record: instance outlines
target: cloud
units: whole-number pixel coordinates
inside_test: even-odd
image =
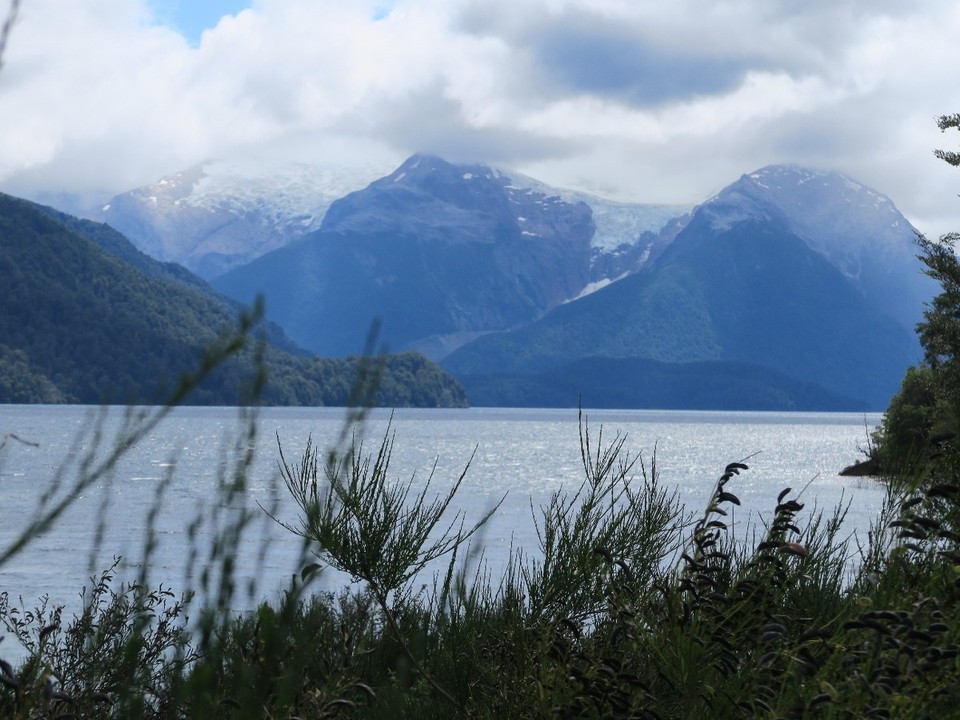
[[[155,18],[146,0],[25,0],[0,73],[0,188],[22,195],[65,193],[109,196],[211,157],[280,153],[322,163],[340,145],[357,155],[401,157],[419,151],[502,165],[544,180],[636,200],[695,203],[755,167],[779,161],[839,169],[890,195],[912,221],[934,234],[960,226],[957,178],[932,157],[932,148],[960,145],[937,132],[933,117],[960,109],[960,88],[953,79],[960,11],[951,0],[922,3],[801,0],[677,0],[667,4],[627,0],[257,0],[251,8],[224,17],[193,44]]]

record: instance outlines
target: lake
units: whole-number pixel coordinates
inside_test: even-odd
[[[148,580],[178,590],[197,585],[208,541],[228,522],[231,510],[216,490],[248,449],[254,454],[242,503],[255,511],[255,520],[240,543],[240,573],[247,605],[276,594],[301,567],[301,542],[257,507],[275,505],[277,518],[296,523],[295,509],[278,477],[278,437],[288,462],[298,462],[309,437],[321,449],[336,442],[346,414],[342,408],[267,408],[258,412],[256,437],[246,438],[245,422],[237,408],[180,408],[131,449],[113,471],[77,495],[57,523],[0,568],[0,589],[30,605],[46,593],[54,603],[78,608],[81,587],[121,555],[120,576],[132,579],[140,574],[147,528],[154,528]],[[602,432],[605,444],[618,433],[627,435],[626,448],[640,456],[647,473],[655,466],[661,484],[676,488],[688,509],[702,511],[723,468],[732,461],[745,461],[751,468],[726,486],[743,501],[734,518],[742,532],[771,516],[779,491],[792,486],[809,510],[851,503],[845,531],[864,539],[883,502],[884,488],[869,479],[839,477],[839,469],[861,458],[859,451],[881,416],[860,414],[637,411],[585,411],[593,440]],[[395,439],[390,477],[420,486],[436,464],[432,483],[442,493],[471,463],[455,503],[470,523],[507,494],[506,500],[477,539],[496,578],[511,546],[535,553],[537,546],[532,512],[560,488],[576,489],[582,477],[577,410],[475,408],[466,410],[397,410],[391,421]],[[0,433],[7,434],[0,455],[0,487],[3,493],[0,527],[0,552],[4,551],[37,513],[43,496],[50,502],[69,497],[86,455],[94,448],[108,449],[124,424],[125,410],[70,406],[0,406]],[[365,448],[375,452],[392,416],[376,410],[364,426]],[[338,588],[346,579],[328,571],[321,578],[321,587]]]

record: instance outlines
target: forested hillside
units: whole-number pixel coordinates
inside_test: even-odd
[[[183,371],[196,367],[204,348],[237,322],[238,310],[184,270],[147,259],[108,227],[70,218],[28,202],[0,194],[0,275],[4,282],[0,300],[0,402],[156,402],[175,385]],[[294,347],[278,330],[259,325],[254,331],[284,345],[285,350],[269,344],[265,354],[267,381],[262,400],[269,404],[342,405],[358,368],[356,359],[324,360],[293,353]],[[378,403],[386,405],[465,405],[464,391],[455,380],[416,354],[387,358]],[[252,356],[248,351],[216,371],[188,400],[198,404],[237,404],[242,380],[250,372]]]

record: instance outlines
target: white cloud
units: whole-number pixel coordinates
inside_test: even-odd
[[[422,150],[505,165],[542,179],[636,200],[687,202],[701,200],[742,173],[772,162],[796,162],[839,169],[888,194],[917,225],[932,234],[960,227],[959,175],[932,157],[933,147],[958,147],[960,137],[939,135],[933,117],[960,109],[960,89],[954,79],[960,11],[951,0],[915,4],[845,0],[772,3],[762,0],[680,0],[670,3],[639,3],[632,0],[398,0],[394,2],[319,0],[262,0],[206,31],[195,48],[167,27],[157,26],[145,0],[24,0],[0,76],[0,188],[19,194],[112,194],[215,155],[285,153],[320,162],[349,138],[351,151],[401,157]]]

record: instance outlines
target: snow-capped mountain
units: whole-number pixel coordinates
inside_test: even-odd
[[[401,178],[388,164],[352,165],[218,161],[205,163],[112,198],[97,218],[124,233],[142,250],[155,258],[181,263],[209,280],[320,228],[331,203],[385,176],[395,182]],[[656,251],[656,236],[669,220],[687,211],[689,207],[616,202],[583,193],[551,187],[529,177],[480,165],[463,166],[463,174],[494,180],[509,193],[529,193],[557,199],[569,204],[585,203],[592,212],[595,230],[590,240],[596,268],[588,290],[638,267]]]
[[[748,217],[777,217],[785,221],[789,230],[830,261],[865,297],[910,330],[921,318],[923,302],[935,292],[935,283],[922,273],[916,255],[916,231],[888,197],[838,172],[815,170],[794,165],[766,166],[743,176],[702,205],[700,209],[709,216],[714,227],[719,230]]]
[[[542,194],[549,197],[555,196],[570,204],[582,202],[591,207],[595,229],[590,245],[599,253],[615,252],[625,244],[635,244],[637,238],[647,233],[657,234],[672,220],[691,211],[692,205],[654,204],[618,202],[587,193],[551,186],[523,174],[500,171],[501,175],[508,178],[510,187]]]
[[[578,379],[562,368],[583,368],[600,358],[647,360],[671,365],[698,363],[698,383],[726,383],[723,363],[747,363],[815,386],[835,396],[848,396],[845,407],[883,409],[898,386],[907,366],[918,361],[921,354],[913,326],[935,289],[916,256],[913,229],[887,198],[841,175],[776,165],[741,177],[675,225],[679,231],[658,257],[633,274],[594,293],[554,309],[523,327],[474,339],[444,359],[444,365],[470,388],[480,386],[491,404],[509,403],[519,387],[544,387],[565,376],[572,385],[562,391],[572,406],[586,383],[607,397],[636,384],[632,377],[613,375]],[[743,396],[759,407],[784,401],[783,407],[798,407],[780,396],[781,390],[759,383]],[[690,373],[681,373],[676,382],[691,382]],[[540,401],[527,392],[526,401],[535,405]],[[628,373],[637,364],[615,366]],[[550,396],[555,403],[559,388],[553,387]]]
[[[388,165],[365,164],[353,165],[211,161],[161,179],[156,183],[118,195],[103,207],[98,219],[123,233],[143,251],[158,259],[180,263],[208,279],[252,260],[319,228],[327,210],[333,201],[364,186],[390,170]]]
[[[393,172],[331,205],[319,231],[214,280],[214,287],[245,302],[262,290],[273,315],[307,347],[325,355],[358,351],[371,318],[383,318],[383,339],[395,348],[416,348],[437,358],[479,333],[504,330],[535,319],[548,310],[579,295],[595,281],[593,210],[584,202],[573,202],[516,183],[507,174],[482,165],[454,165],[434,156],[413,156]],[[623,245],[629,248],[652,244],[656,236],[631,227]],[[615,276],[636,270],[641,260],[621,252]]]

